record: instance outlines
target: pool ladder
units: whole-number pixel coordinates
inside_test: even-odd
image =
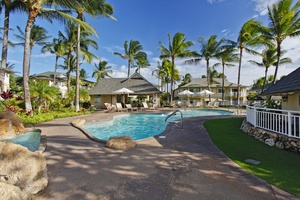
[[[176,115],[177,112],[179,112],[181,116],[181,129],[183,129],[183,116],[181,111],[179,110],[177,110],[173,112],[166,117],[165,122],[166,123],[168,119],[169,118],[174,115]],[[176,122],[175,124],[178,129],[178,125]]]

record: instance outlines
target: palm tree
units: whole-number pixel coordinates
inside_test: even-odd
[[[80,5],[84,7],[86,6],[90,6],[90,1],[76,0],[71,1],[67,0],[20,0],[24,5],[27,11],[28,11],[28,15],[26,24],[25,29],[25,38],[23,58],[23,83],[25,106],[26,112],[30,112],[32,109],[30,98],[29,81],[29,52],[28,52],[30,45],[30,37],[31,29],[35,21],[37,16],[42,15],[47,19],[52,22],[52,19],[60,19],[67,18],[75,21],[81,25],[87,30],[91,31],[95,33],[95,31],[92,27],[85,23],[78,20],[72,16],[67,14],[62,10],[53,9],[49,8],[42,8],[42,6],[47,5],[49,6],[54,5],[60,8],[71,8]]]
[[[191,82],[192,76],[190,73],[186,73],[188,74],[184,74],[186,75],[182,77],[182,82],[183,83],[179,84],[179,88],[180,87],[187,84]]]
[[[87,73],[85,69],[81,68],[83,69],[80,69],[80,71],[79,76],[80,80],[88,79],[89,78],[89,74]]]
[[[286,38],[291,37],[298,37],[300,34],[300,22],[299,24],[300,16],[300,1],[298,0],[293,6],[293,0],[281,0],[271,6],[268,6],[269,26],[267,29],[264,29],[263,34],[268,40],[272,40],[276,44],[277,56],[277,61],[275,66],[274,79],[273,83],[277,82],[276,81],[278,69],[281,57],[281,47],[282,43]]]
[[[168,36],[168,43],[169,41],[168,49],[160,40],[159,43],[159,48],[161,52],[160,59],[170,59],[172,64],[171,67],[171,77],[170,75],[171,81],[171,101],[173,101],[173,83],[175,67],[175,59],[178,58],[188,58],[196,56],[198,54],[194,51],[188,50],[194,43],[191,41],[186,41],[185,34],[183,33],[177,32],[173,37],[171,42],[171,37],[169,33]]]
[[[55,86],[56,82],[56,72],[58,65],[58,59],[63,56],[66,52],[66,47],[63,42],[62,40],[55,38],[54,37],[52,43],[49,43],[45,45],[42,49],[42,53],[50,52],[51,54],[55,54],[55,59],[54,74],[54,78],[53,83]]]
[[[10,13],[16,11],[25,11],[25,9],[21,6],[23,5],[20,1],[10,0],[2,0],[1,3],[2,4],[1,7],[3,7],[5,11],[4,12],[4,26],[3,31],[4,29],[2,44],[2,56],[1,60],[3,61],[1,67],[5,69],[6,61],[7,63],[8,49],[9,42],[8,37],[10,28],[9,27],[10,17]]]
[[[152,71],[152,75],[154,75],[157,79],[158,77],[158,83],[159,85],[159,81],[160,79],[160,84],[162,90],[165,84],[165,80],[164,82],[166,76],[167,76],[168,73],[167,72],[163,65],[160,65],[159,61],[158,60],[158,64],[156,69]]]
[[[265,73],[261,91],[262,92],[264,91],[264,87],[266,83],[268,74],[268,70],[270,66],[278,66],[284,64],[290,63],[293,61],[289,58],[282,58],[279,60],[279,64],[277,65],[278,60],[277,57],[277,52],[276,48],[275,48],[270,47],[266,49],[260,54],[258,54],[262,57],[262,61],[260,62],[255,61],[253,60],[249,60],[249,62],[256,65],[260,67],[264,67],[265,69]],[[281,51],[280,55],[282,55],[286,52],[282,51]]]
[[[30,40],[29,47],[30,45],[29,61],[28,70],[28,74],[30,74],[30,67],[32,52],[33,47],[36,45],[42,46],[47,44],[49,44],[45,41],[52,36],[47,36],[48,32],[45,28],[44,28],[37,25],[33,25],[31,31],[30,36]],[[25,42],[25,34],[18,25],[17,27],[18,32],[19,30],[19,34],[14,34],[14,36],[21,42],[19,43],[15,43],[15,45],[20,45],[24,46]]]
[[[222,67],[222,75],[223,73],[222,80],[222,105],[224,105],[225,95],[224,97],[225,93],[224,83],[225,81],[225,65],[226,67],[230,67],[234,66],[233,62],[234,63],[238,62],[239,58],[239,56],[236,52],[237,49],[233,46],[225,48],[219,53],[218,53],[216,57],[220,62],[213,65],[213,68],[217,67],[221,65]]]
[[[138,68],[137,71],[138,69],[138,73],[140,73],[140,68],[148,68],[146,67],[150,66],[150,64],[147,58],[147,54],[143,52],[141,54],[140,53],[136,59],[136,63]]]
[[[95,77],[98,83],[100,79],[107,77],[112,77],[108,74],[112,74],[114,72],[110,69],[112,68],[111,66],[107,66],[108,63],[106,61],[102,61],[100,60],[98,64],[94,63],[95,67],[93,70],[94,71],[92,75],[93,79]]]
[[[47,82],[45,81],[32,81],[30,85],[30,90],[32,97],[37,99],[39,103],[38,109],[38,113],[40,113],[41,109],[41,108],[44,104],[46,108],[47,105],[47,101],[50,101],[55,99],[59,93],[59,89],[58,88],[53,86],[49,86]]]
[[[123,54],[118,52],[114,52],[114,55],[117,55],[124,59],[126,59],[128,62],[128,69],[127,78],[129,78],[130,74],[130,68],[134,66],[134,61],[142,57],[145,53],[141,50],[143,50],[143,48],[139,41],[131,40],[130,41],[128,46],[128,42],[127,39],[124,43],[124,47],[125,53]]]
[[[75,70],[73,69],[71,69],[71,62],[72,54],[75,50],[76,46],[76,28],[75,24],[69,21],[65,27],[65,34],[63,34],[60,30],[58,34],[59,36],[59,40],[61,40],[66,49],[66,56],[67,56],[64,63],[67,71],[67,90],[70,91],[70,82],[71,78],[70,77],[71,71]],[[74,60],[73,62],[75,62]]]
[[[83,14],[86,13],[91,16],[102,16],[109,17],[113,19],[115,19],[112,17],[113,11],[113,7],[109,4],[104,1],[106,0],[93,0],[91,1],[90,2],[91,6],[85,7],[79,6],[74,7],[75,10],[77,14],[77,19],[81,21],[85,21],[84,20]],[[76,53],[77,57],[76,76],[76,80],[75,101],[76,111],[79,111],[79,65],[81,57],[80,55],[81,47],[81,27],[79,24],[77,27],[77,48]]]
[[[237,46],[239,50],[239,60],[238,73],[237,100],[237,104],[239,107],[240,101],[240,80],[241,68],[242,62],[243,50],[245,50],[249,53],[253,54],[257,54],[258,53],[248,47],[258,46],[268,41],[263,41],[261,37],[260,36],[261,30],[263,30],[261,23],[251,19],[244,24],[241,29],[237,40]]]
[[[76,57],[73,55],[69,56],[71,57],[66,56],[68,57],[63,57],[64,60],[63,65],[58,65],[58,69],[59,68],[66,70],[67,70],[67,74],[66,72],[67,78],[67,91],[70,91],[71,87],[71,72],[74,72],[76,69]]]
[[[210,69],[209,62],[211,58],[216,58],[217,56],[221,51],[224,47],[226,41],[223,37],[220,41],[217,41],[217,35],[212,35],[206,40],[205,38],[201,37],[199,37],[199,42],[201,47],[200,52],[200,56],[204,59],[206,60],[206,67],[207,75],[206,73],[208,89],[211,90],[210,86],[211,82],[210,77]]]

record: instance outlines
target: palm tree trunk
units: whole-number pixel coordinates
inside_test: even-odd
[[[81,30],[80,25],[78,25],[77,30],[77,46],[76,55],[77,53],[76,61],[77,59],[76,64],[76,80],[75,97],[75,109],[77,113],[79,110],[79,79],[80,57],[80,32]]]
[[[281,55],[281,43],[279,42],[277,42],[277,62],[275,68],[274,78],[273,83],[274,85],[276,82],[277,76],[279,64],[280,59]]]
[[[56,73],[58,62],[58,60],[59,56],[56,56],[55,62],[54,75],[54,79],[53,77],[54,81],[53,79],[53,84],[56,85]]]
[[[3,38],[2,49],[1,68],[6,68],[7,59],[8,51],[8,40],[9,24],[9,16],[10,12],[5,6],[5,11],[4,28]]]
[[[225,77],[224,70],[225,72],[225,65],[226,64],[222,63],[222,71],[223,75],[222,80],[222,104],[224,107],[224,95],[225,91],[224,87]]]
[[[71,53],[71,52],[68,53],[67,62],[67,91],[70,92],[70,75],[71,71],[70,67]]]
[[[130,66],[131,68],[130,64],[130,60],[128,60],[128,71],[127,78],[129,78],[130,74]]]
[[[265,74],[264,81],[262,87],[261,94],[264,90],[264,85],[265,87],[267,77],[268,67],[266,67],[265,70]]]
[[[172,62],[171,75],[170,91],[171,95],[171,100],[170,100],[172,103],[173,99],[173,85],[174,71],[174,58],[172,58]]]
[[[30,70],[31,64],[32,50],[32,46],[30,46],[29,60],[28,65],[28,74],[30,77]]]
[[[237,105],[239,108],[240,103],[240,99],[239,101],[240,95],[240,77],[241,69],[242,55],[243,50],[244,49],[240,48],[240,56],[239,60],[238,75],[238,81],[237,85],[238,83],[237,90]]]
[[[30,40],[30,34],[33,23],[34,24],[36,16],[39,14],[34,11],[30,11],[25,29],[25,37],[23,63],[23,86],[24,94],[25,108],[26,112],[31,112],[32,110],[32,106],[30,97],[29,78],[29,73],[28,75],[29,69],[29,58]]]

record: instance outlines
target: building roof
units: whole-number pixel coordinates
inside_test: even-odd
[[[286,93],[293,92],[297,90],[300,90],[300,67],[298,68],[289,74],[278,81],[273,85],[271,86],[261,94],[259,94],[263,96],[268,95],[280,95]]]
[[[34,74],[29,77],[31,78],[47,80],[53,80],[54,78],[54,72],[48,71],[46,72],[41,73],[37,74]],[[64,82],[62,81],[67,81],[67,75],[65,73],[57,72],[56,73],[56,80],[59,81]],[[94,83],[93,81],[85,80],[86,79],[82,80],[85,82]],[[73,75],[70,76],[75,78],[75,76],[71,76]]]
[[[192,78],[190,83],[189,83],[185,85],[181,86],[181,88],[185,88],[200,87],[207,87],[207,78]],[[210,86],[212,87],[210,88],[218,87],[216,88],[222,87],[222,78],[215,78],[214,77],[213,82]],[[232,83],[225,79],[224,82],[224,87],[231,87],[236,88],[238,85],[234,83]],[[243,86],[241,87],[245,87],[247,86]]]
[[[113,92],[122,88],[126,88],[135,92],[132,94],[158,94],[162,93],[161,91],[156,88],[153,84],[148,81],[142,76],[138,73],[136,71],[131,77],[127,78],[108,78],[100,79],[96,86],[90,89],[89,92],[90,95],[110,95],[115,93]]]

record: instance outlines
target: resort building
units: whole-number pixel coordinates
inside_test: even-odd
[[[59,89],[62,96],[64,98],[67,91],[67,77],[65,73],[56,72],[56,84],[55,84]],[[40,80],[47,81],[49,85],[50,86],[54,85],[54,72],[49,71],[47,72],[40,73],[38,74],[34,74],[29,77],[31,81],[32,80]],[[91,87],[89,86],[94,84],[94,82],[86,80],[83,80],[81,84],[81,87],[87,89],[88,89]],[[75,78],[75,76],[71,76],[71,78]],[[22,80],[23,79],[19,80],[22,81]]]
[[[0,66],[0,93],[3,93],[1,92],[6,91],[10,89],[9,84],[9,74],[12,73],[13,73],[13,71],[5,68],[1,68]]]
[[[269,95],[276,96],[281,96],[282,98],[282,109],[285,110],[295,110],[300,111],[300,67],[295,70],[285,77],[284,77],[271,86],[261,94],[261,96],[265,96]]]
[[[202,103],[210,101],[217,101],[221,102],[222,100],[222,78],[214,78],[212,83],[210,84],[211,92],[214,94],[210,94],[210,98],[209,100],[209,95],[202,95],[198,93],[200,92],[208,89],[207,78],[192,78],[190,83],[189,83],[178,88],[174,90],[174,97],[179,100],[183,99],[183,100],[188,98],[183,96],[178,95],[181,91],[187,90],[194,93],[193,95],[189,96],[189,100],[191,100],[196,106],[195,102],[201,101]],[[237,103],[238,85],[229,81],[225,79],[224,84],[224,105],[237,105]],[[247,86],[240,86],[240,104],[242,105],[246,105],[247,101]]]
[[[105,108],[104,103],[109,103],[113,104],[120,103],[130,103],[134,106],[140,106],[142,102],[152,102],[155,107],[160,107],[160,96],[162,92],[160,90],[138,73],[137,72],[128,78],[108,78],[100,79],[98,83],[94,87],[89,90],[89,92],[91,99],[91,104],[98,108]],[[126,88],[132,92],[116,92],[121,89]]]

